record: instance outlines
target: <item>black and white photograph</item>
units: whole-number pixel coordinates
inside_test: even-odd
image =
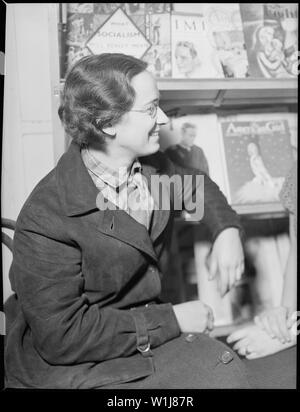
[[[299,55],[298,46],[298,3],[25,3],[1,2],[0,70],[3,94],[1,162],[1,225],[2,231],[0,332],[1,354],[1,393],[99,390],[98,407],[135,409],[185,407],[196,410],[203,407],[202,393],[217,390],[270,391],[297,390],[297,343],[299,316],[297,300],[298,94]]]

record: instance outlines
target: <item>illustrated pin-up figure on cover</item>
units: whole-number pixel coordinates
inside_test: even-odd
[[[284,180],[284,176],[280,177],[272,177],[265,164],[260,149],[259,144],[252,142],[247,145],[247,151],[249,158],[250,167],[254,177],[243,185],[236,194],[235,202],[240,203],[245,203],[253,201],[267,201],[273,202],[279,200],[279,193],[282,187]]]
[[[259,152],[259,148],[258,145],[252,142],[248,144],[247,149],[247,150],[249,157],[251,169],[254,175],[255,176],[253,180],[259,184],[265,186],[275,187],[275,182],[266,168],[262,158]]]
[[[250,167],[254,177],[243,185],[237,192],[235,198],[235,203],[262,202],[273,202],[279,200],[279,193],[282,187],[284,180],[284,176],[273,177],[267,169],[265,164],[258,144],[253,142],[252,142],[247,145],[247,151],[249,158]]]

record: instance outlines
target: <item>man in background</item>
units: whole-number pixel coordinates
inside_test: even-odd
[[[180,143],[176,145],[170,146],[165,152],[168,157],[175,163],[181,166],[186,167],[190,167],[201,170],[206,174],[209,175],[209,169],[208,162],[203,150],[198,146],[194,145],[194,142],[197,135],[197,129],[195,124],[187,122],[184,122],[181,129],[182,137]]]

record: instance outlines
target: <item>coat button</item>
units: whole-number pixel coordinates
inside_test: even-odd
[[[221,356],[220,359],[223,364],[228,364],[229,362],[233,360],[233,355],[228,351],[224,351]]]
[[[188,342],[192,342],[198,337],[194,334],[187,334],[189,335],[185,336],[185,340]]]

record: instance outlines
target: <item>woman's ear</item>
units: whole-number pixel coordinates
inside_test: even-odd
[[[106,134],[112,136],[112,137],[116,135],[116,128],[110,124],[108,124],[108,125],[102,128],[102,131]]]
[[[116,134],[116,128],[110,123],[108,123],[101,125],[101,120],[99,119],[97,119],[96,122],[97,127],[101,129],[102,132],[112,137],[114,137]]]

